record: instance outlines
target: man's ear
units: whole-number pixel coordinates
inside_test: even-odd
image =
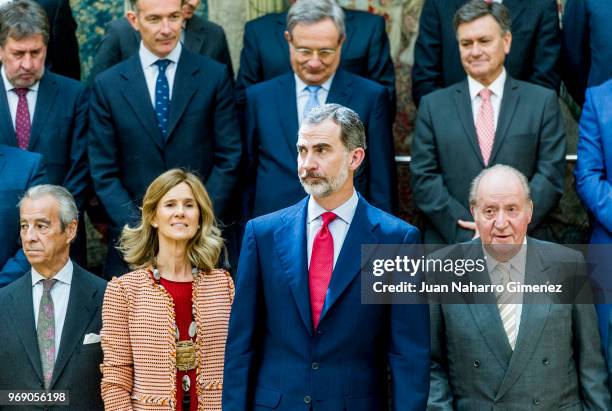
[[[292,42],[291,41],[291,37],[292,38],[290,33],[289,31],[285,31],[284,34],[284,36],[288,43]]]
[[[67,233],[68,237],[68,243],[70,243],[75,239],[77,232],[78,223],[75,219],[67,225],[65,229]]]
[[[135,11],[131,10],[128,10],[125,15],[128,21],[134,30],[139,31],[139,28],[138,19]]]
[[[365,156],[365,150],[362,148],[356,148],[349,153],[349,164],[352,171],[354,171],[361,165],[364,160]]]

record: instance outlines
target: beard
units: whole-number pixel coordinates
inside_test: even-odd
[[[348,160],[340,169],[337,175],[331,177],[327,177],[323,175],[314,173],[306,173],[300,176],[300,182],[307,194],[320,198],[326,197],[336,192],[344,185],[348,178]],[[312,182],[305,182],[306,178],[317,178]]]

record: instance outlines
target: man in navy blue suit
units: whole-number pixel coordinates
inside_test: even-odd
[[[298,1],[290,8],[285,36],[290,47],[290,61],[293,71],[247,88],[246,124],[247,178],[248,185],[244,214],[249,218],[275,211],[299,201],[304,195],[295,171],[296,157],[295,144],[299,125],[309,109],[325,103],[337,103],[355,110],[365,124],[368,150],[364,165],[356,175],[355,184],[358,191],[375,206],[389,212],[393,211],[396,203],[395,164],[388,92],[384,87],[374,82],[339,69],[345,34],[345,28],[342,9],[336,4],[327,0]]]
[[[278,410],[345,410],[380,411],[388,409],[388,391],[394,410],[424,410],[427,402],[429,382],[429,332],[428,309],[427,305],[361,305],[360,254],[362,244],[412,244],[418,241],[419,233],[416,228],[370,205],[355,189],[353,179],[365,156],[365,131],[355,111],[336,104],[328,104],[311,111],[301,126],[297,142],[299,180],[309,196],[292,206],[247,222],[238,268],[235,299],[231,314],[225,360],[223,402],[223,411],[242,411],[267,408]],[[390,392],[386,384],[387,365],[393,377]]]
[[[385,29],[385,22],[383,17],[362,11],[343,9],[345,15],[346,33],[340,65],[342,69],[377,82],[387,88],[393,105],[395,100],[395,75],[393,63],[390,53],[389,41]],[[245,89],[252,85],[278,76],[290,71],[289,57],[290,51],[284,35],[286,28],[287,12],[281,13],[270,13],[248,22],[245,26],[243,44],[240,60],[240,67],[236,81],[237,98],[240,105],[244,104],[245,94]],[[303,0],[309,4],[310,0]]]
[[[139,208],[146,188],[161,173],[173,167],[183,167],[198,172],[211,196],[217,217],[225,219],[237,180],[241,151],[240,131],[235,112],[232,84],[225,65],[186,50],[179,41],[183,18],[180,0],[134,0],[127,17],[142,39],[138,53],[98,75],[94,83],[90,114],[89,159],[95,190],[111,220],[112,233],[115,238],[124,225],[138,223],[140,213]],[[112,247],[105,269],[105,275],[117,275],[128,271]]]
[[[0,268],[0,287],[7,285],[28,271],[30,266],[19,243],[19,212],[17,205],[22,194],[30,187],[47,182],[43,159],[41,155],[5,145],[0,144]]]

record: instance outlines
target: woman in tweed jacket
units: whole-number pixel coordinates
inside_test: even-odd
[[[173,168],[160,176],[147,188],[143,202],[141,224],[135,228],[124,227],[119,248],[126,259],[136,270],[110,282],[105,295],[102,312],[103,327],[101,333],[104,361],[101,367],[103,375],[101,389],[106,410],[181,410],[185,411],[206,410],[221,410],[221,395],[226,334],[234,291],[232,279],[226,271],[215,268],[223,247],[220,231],[215,224],[211,201],[199,179],[193,174]]]

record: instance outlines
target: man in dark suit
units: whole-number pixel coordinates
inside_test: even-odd
[[[426,216],[425,243],[454,243],[467,241],[476,235],[469,208],[468,194],[471,181],[484,168],[496,164],[508,164],[518,169],[528,177],[534,198],[535,207],[529,233],[536,237],[546,239],[552,236],[542,222],[561,197],[565,170],[565,137],[562,119],[555,92],[547,88],[513,79],[504,68],[504,59],[513,44],[508,11],[503,5],[496,3],[488,4],[480,0],[474,0],[458,9],[455,19],[455,24],[462,62],[469,77],[462,82],[430,94],[421,100],[412,145],[412,185],[415,202]]]
[[[30,187],[47,182],[46,172],[42,156],[40,154],[28,152],[20,149],[0,144],[0,221],[3,221],[0,225],[0,288],[5,286],[21,276],[29,269],[29,264],[18,242],[19,226],[19,216],[17,206],[20,197]]]
[[[86,153],[88,94],[85,87],[75,80],[55,74],[44,67],[45,56],[50,50],[50,27],[44,11],[36,2],[20,0],[6,4],[0,17],[0,24],[6,29],[0,37],[0,57],[3,63],[0,72],[0,144],[11,145],[42,154],[47,168],[49,183],[65,186],[76,199],[79,210],[83,211],[91,188]],[[73,255],[79,263],[84,263],[86,251],[84,229],[82,225],[82,236],[73,249]]]
[[[186,48],[194,53],[203,55],[227,65],[230,77],[233,81],[233,68],[226,38],[223,28],[194,14],[194,11],[200,6],[200,0],[183,0],[183,6],[184,26],[181,37],[181,41]],[[110,23],[107,29],[106,34],[99,45],[95,56],[90,78],[93,79],[101,72],[126,59],[137,53],[140,43],[140,33],[132,27],[126,18],[120,18]]]
[[[562,53],[563,81],[574,100],[580,105],[584,104],[586,88],[599,85],[612,78],[612,41],[612,3],[606,0],[567,0],[563,15],[563,49]]]
[[[361,305],[360,252],[362,244],[410,244],[418,242],[419,234],[416,228],[368,204],[355,190],[353,177],[365,158],[365,132],[357,113],[338,104],[328,104],[312,110],[301,126],[297,144],[298,153],[297,166],[300,181],[309,196],[293,206],[247,222],[237,275],[236,294],[231,314],[225,359],[223,398],[223,411],[240,411],[268,408],[281,411],[303,409],[380,411],[389,409],[387,392],[391,393],[392,410],[424,410],[427,400],[429,364],[429,336],[428,309],[426,305]],[[394,383],[389,391],[386,382],[388,365]]]
[[[586,279],[584,259],[579,252],[557,245],[540,241],[527,237],[527,230],[534,208],[529,195],[530,188],[525,176],[510,166],[496,165],[481,172],[476,178],[470,191],[471,210],[481,238],[471,241],[464,260],[484,259],[484,277],[478,284],[499,286],[502,290],[491,294],[489,304],[434,304],[430,305],[432,337],[430,394],[427,411],[462,411],[503,409],[522,410],[532,409],[553,410],[611,410],[612,403],[606,384],[607,375],[599,344],[596,315],[593,305],[579,298],[588,283],[564,282],[564,286],[579,285],[572,291],[563,288],[564,296],[550,294],[544,296],[528,292],[516,292],[510,284],[537,285],[557,285],[561,278]],[[474,301],[485,301],[485,293],[466,295]]]
[[[139,52],[130,58],[99,75],[94,83],[90,114],[89,159],[95,190],[111,220],[112,233],[115,238],[126,224],[138,223],[142,198],[148,185],[163,172],[174,167],[185,167],[199,173],[211,197],[217,218],[225,219],[238,177],[238,167],[241,155],[240,131],[235,112],[231,81],[225,66],[206,57],[197,55],[183,48],[179,40],[182,23],[181,0],[137,0],[126,16],[134,28],[139,31],[142,39]],[[127,271],[127,267],[121,264],[111,243],[105,271],[106,275],[117,275]]]
[[[299,1],[290,8],[285,40],[290,44],[290,60],[293,71],[251,87],[247,90],[246,125],[247,175],[248,185],[245,216],[250,217],[265,214],[293,204],[302,198],[303,192],[294,171],[296,159],[295,143],[300,122],[310,108],[326,102],[341,104],[357,112],[365,124],[368,149],[364,166],[356,176],[356,189],[377,207],[389,212],[393,212],[396,202],[395,167],[388,94],[385,88],[374,82],[349,73],[338,68],[343,51],[344,27],[340,6],[326,0]]]
[[[48,47],[46,59],[46,66],[53,72],[60,75],[72,78],[76,80],[80,80],[80,70],[79,47],[76,36],[77,23],[74,20],[70,6],[69,0],[35,0],[40,4],[47,14],[50,26]]]
[[[386,32],[384,19],[380,16],[361,11],[343,9],[345,15],[346,37],[343,46],[340,67],[347,71],[374,81],[386,87],[394,107],[395,98],[395,76],[393,64],[390,54],[389,42]],[[245,97],[245,89],[254,84],[273,78],[291,71],[290,58],[290,50],[284,35],[287,23],[287,12],[268,14],[248,22],[245,26],[243,44],[236,87],[238,104],[243,105]]]
[[[102,352],[100,344],[101,308],[106,282],[73,263],[69,257],[70,244],[77,232],[77,209],[73,198],[64,187],[50,185],[39,185],[29,189],[19,204],[21,240],[25,254],[32,267],[31,271],[0,291],[0,346],[0,389],[13,391],[32,390],[69,390],[69,405],[52,408],[58,410],[103,410],[100,391]]]
[[[502,4],[509,10],[511,19],[512,42],[513,46],[505,62],[506,69],[511,76],[517,79],[534,83],[558,91],[560,83],[558,62],[561,50],[561,38],[556,0],[506,0],[502,1],[493,0]],[[453,27],[453,15],[468,0],[426,0],[421,13],[412,74],[412,93],[414,102],[419,105],[422,97],[431,92],[454,84],[464,80],[464,72],[461,65],[460,53]]]

